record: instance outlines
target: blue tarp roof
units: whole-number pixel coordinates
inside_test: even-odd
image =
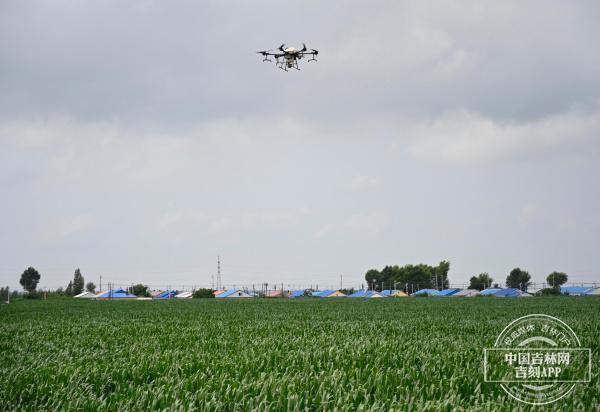
[[[450,289],[446,289],[439,291],[439,295],[437,296],[450,296],[460,291],[460,289],[454,288],[448,288]]]
[[[292,291],[289,296],[293,298],[300,297],[302,297],[305,293],[305,291],[303,290],[298,290],[296,291]]]
[[[378,292],[370,290],[359,290],[347,296],[347,297],[354,298],[367,298],[371,297]]]
[[[238,291],[236,289],[232,289],[224,292],[215,296],[215,298],[225,298],[233,294]]]
[[[418,295],[423,295],[438,296],[440,292],[434,289],[422,289],[412,294],[413,296]]]
[[[165,291],[154,297],[154,299],[166,299],[174,297],[176,294],[177,296],[177,291],[173,290],[167,290],[169,291]]]
[[[215,298],[220,298],[218,299],[225,298],[226,298],[239,292],[243,293],[250,296],[252,296],[242,290],[236,289],[230,289],[232,290],[228,290],[220,294],[215,296]]]
[[[132,294],[129,293],[123,289],[113,289],[115,290],[107,291],[97,296],[99,298],[136,298],[136,296]]]
[[[518,289],[514,288],[509,288],[505,289],[502,289],[493,294],[493,296],[500,297],[516,297],[521,296],[524,292]]]
[[[398,292],[403,292],[399,290],[384,290],[381,292],[380,293],[385,296],[390,296]]]
[[[481,295],[485,296],[492,295],[503,289],[497,288],[487,288],[489,289],[485,289],[480,292],[480,296]]]
[[[592,290],[593,290],[593,288],[587,287],[578,287],[574,286],[572,287],[562,287],[560,288],[560,292],[564,294],[584,294]]]

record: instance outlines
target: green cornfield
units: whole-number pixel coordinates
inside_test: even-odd
[[[18,301],[0,307],[0,410],[225,410],[427,410],[436,411],[471,410],[507,411],[539,409],[512,400],[497,385],[483,382],[483,348],[492,346],[497,336],[510,321],[525,314],[540,313],[556,316],[570,325],[585,347],[592,348],[593,372],[597,373],[600,356],[600,297],[543,297],[526,299],[470,298],[300,299],[226,301],[204,300],[136,301],[79,301],[72,299],[52,299],[45,301]],[[600,381],[594,376],[589,384],[579,384],[570,395],[544,409],[592,411],[600,409]]]

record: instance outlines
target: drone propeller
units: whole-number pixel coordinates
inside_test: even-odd
[[[305,52],[307,49],[306,45],[304,44],[306,43],[303,43],[303,47],[301,51],[301,52]]]
[[[282,44],[278,49],[283,52],[284,50],[284,48],[285,44]]]
[[[311,49],[314,54],[316,55],[320,52],[317,51],[319,50]]]

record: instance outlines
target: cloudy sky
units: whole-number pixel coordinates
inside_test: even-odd
[[[0,3],[0,284],[17,286],[20,273],[31,264],[42,273],[42,287],[65,286],[78,266],[88,280],[121,283],[142,282],[152,285],[209,285],[220,254],[224,284],[278,283],[327,286],[360,284],[366,270],[392,264],[451,262],[451,281],[458,284],[485,270],[501,281],[514,266],[525,268],[540,283],[551,270],[566,271],[574,281],[600,282],[600,45],[600,4],[596,1],[237,1],[39,1],[5,0]],[[301,71],[285,72],[262,60],[254,51],[285,44],[319,49],[319,63],[301,61]]]

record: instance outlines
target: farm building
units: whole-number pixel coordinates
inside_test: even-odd
[[[502,289],[493,294],[493,296],[498,297],[531,297],[532,295],[528,293],[524,292],[519,289],[513,288],[508,288],[506,289]]]
[[[576,296],[581,296],[586,294],[592,290],[594,288],[586,287],[582,287],[573,286],[569,287],[561,287],[560,290],[561,293],[564,294]]]
[[[595,289],[590,289],[589,291],[584,294],[587,296],[600,296],[600,288],[593,288]]]
[[[380,292],[384,297],[407,297],[408,295],[402,291],[400,290],[382,290],[384,291]]]
[[[411,296],[420,296],[424,295],[429,296],[437,296],[439,295],[439,291],[434,289],[422,289],[418,291],[413,293]]]
[[[215,298],[219,299],[240,298],[251,298],[253,297],[249,294],[240,290],[231,289],[231,290],[226,291],[215,296]]]
[[[152,298],[154,298],[165,292],[162,290],[153,290],[149,292],[149,293]]]
[[[470,297],[477,296],[481,293],[480,292],[474,289],[467,289],[463,290],[460,290],[457,292],[451,295],[453,297]]]
[[[91,292],[86,291],[74,296],[74,298],[87,299],[91,299],[96,298],[96,294]]]
[[[182,292],[176,295],[175,294],[175,298],[180,299],[188,299],[192,298],[193,293],[188,291],[184,292]]]
[[[480,295],[485,296],[489,296],[493,295],[503,289],[497,288],[489,288],[482,290],[480,293]]]
[[[159,294],[155,296],[152,297],[155,299],[169,299],[174,297],[177,295],[177,291],[173,290],[167,290],[169,291],[164,291]]]
[[[317,297],[328,297],[326,298],[335,297],[345,297],[347,296],[343,293],[339,291],[333,290],[325,290],[323,291],[319,291],[313,292],[312,296]]]
[[[381,298],[385,297],[382,293],[370,290],[359,290],[347,296],[347,297],[352,298]]]
[[[284,297],[284,294],[282,290],[272,290],[267,293],[266,297],[273,298],[279,298]]]
[[[97,300],[98,299],[135,299],[138,297],[134,295],[127,292],[126,290],[122,289],[113,289],[113,290],[102,292],[96,295]]]
[[[460,289],[456,288],[450,288],[448,289],[440,290],[438,296],[451,296],[460,291]]]
[[[225,290],[215,290],[213,293],[214,296],[216,297],[216,296],[225,292],[227,291]]]
[[[294,298],[303,297],[305,294],[305,290],[297,290],[295,291],[291,291],[289,295],[290,298]]]

